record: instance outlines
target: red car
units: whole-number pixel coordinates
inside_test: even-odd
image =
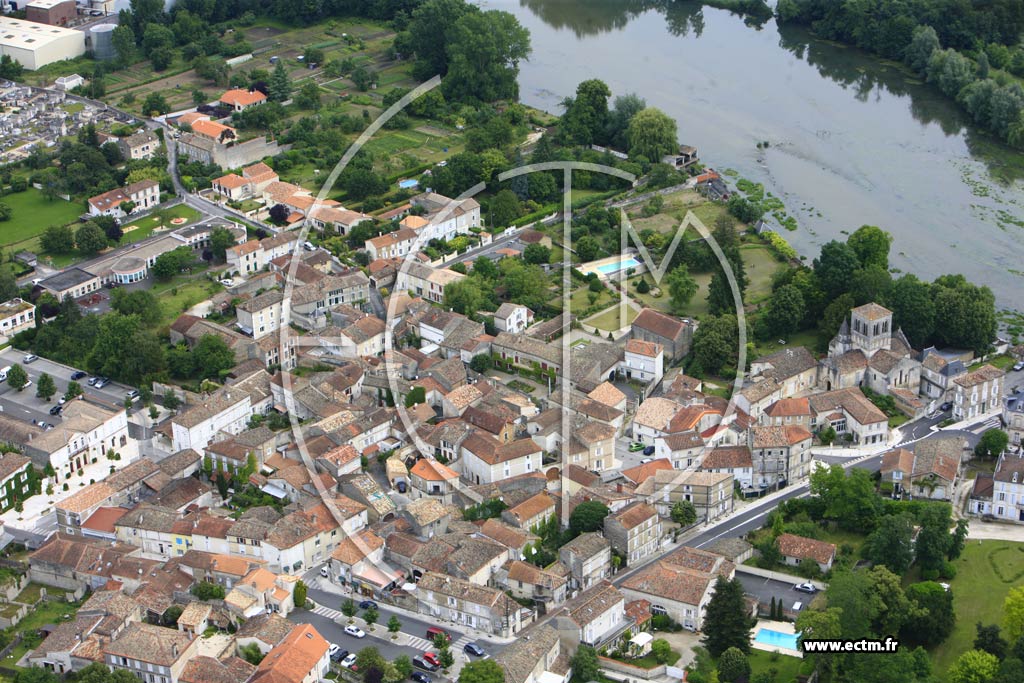
[[[426,652],[421,656],[424,660],[440,668],[441,664],[439,658],[437,654],[432,652]]]

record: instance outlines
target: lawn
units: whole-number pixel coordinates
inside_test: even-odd
[[[121,244],[127,244],[140,241],[150,236],[154,231],[162,226],[171,229],[183,227],[200,219],[200,213],[184,204],[179,204],[169,208],[158,210],[123,226],[124,235],[121,240]],[[172,220],[181,218],[187,219],[183,223],[177,224],[171,223]]]
[[[614,331],[620,329],[621,325],[620,310],[618,305],[609,308],[598,316],[590,318],[585,321],[586,325],[593,326],[601,330]],[[626,311],[626,325],[630,324],[636,317],[639,313],[634,308],[627,306]]]
[[[80,602],[71,603],[48,599],[40,603],[26,614],[25,618],[15,626],[14,630],[23,634],[23,641],[13,649],[6,661],[12,664],[17,661],[29,651],[38,646],[41,640],[36,634],[37,630],[45,625],[52,625],[71,620],[80,606]],[[59,589],[50,589],[51,595],[56,596],[63,595]]]
[[[748,281],[748,285],[744,295],[744,302],[748,304],[760,303],[771,294],[771,278],[781,264],[769,250],[766,246],[758,244],[749,244],[740,247],[742,257]]]
[[[1011,356],[1004,354],[990,359],[984,363],[979,362],[969,367],[969,371],[974,371],[986,364],[991,365],[1003,371],[1009,371],[1015,363],[1015,359]]]
[[[1002,622],[1003,602],[1010,589],[1020,585],[1024,574],[1024,544],[993,540],[976,541],[971,539],[967,544],[961,556],[954,562],[957,572],[956,577],[949,581],[954,598],[954,611],[958,619],[950,637],[932,652],[937,676],[943,680],[946,672],[961,654],[972,648],[976,632],[975,623],[998,624]]]
[[[150,291],[159,298],[162,316],[158,326],[167,326],[174,322],[184,311],[198,303],[207,299],[223,289],[219,283],[211,281],[200,275],[188,279],[184,276],[174,279],[167,283],[157,283]]]
[[[777,672],[774,683],[794,683],[797,676],[801,674],[808,675],[813,667],[811,663],[800,658],[776,653],[770,653],[762,650],[752,649],[748,659],[750,663],[752,675],[773,669]]]
[[[755,342],[755,352],[752,359],[769,354],[784,348],[790,348],[798,346],[804,346],[814,354],[818,341],[818,333],[814,330],[806,330],[791,334],[785,345],[779,345],[775,339],[771,339],[764,342]]]
[[[84,211],[84,207],[79,203],[65,201],[61,199],[47,200],[39,190],[30,187],[23,192],[4,195],[0,201],[10,206],[13,212],[11,220],[0,225],[0,246],[7,247],[13,246],[17,250],[26,248],[38,249],[37,243],[27,244],[52,225],[65,225],[76,220]]]

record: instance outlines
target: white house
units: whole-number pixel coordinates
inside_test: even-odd
[[[1003,380],[1005,376],[1005,372],[987,364],[977,370],[953,379],[954,396],[952,413],[955,420],[965,420],[1000,409],[1003,392]]]
[[[188,448],[201,451],[211,442],[216,434],[222,431],[231,434],[237,434],[244,430],[250,417],[255,413],[248,393],[227,388],[203,402],[189,407],[171,420],[172,436],[172,448],[174,452]]]
[[[500,331],[516,334],[524,331],[533,322],[534,314],[532,310],[522,305],[505,302],[501,304],[494,315],[494,325]]]
[[[626,344],[624,351],[624,358],[620,365],[620,370],[627,380],[636,380],[645,384],[656,384],[661,381],[664,374],[664,347],[659,343],[644,341],[637,339],[630,339]]]
[[[90,215],[95,216],[105,215],[120,218],[130,213],[124,210],[122,205],[126,202],[133,202],[132,212],[153,208],[160,203],[160,191],[159,184],[155,181],[147,179],[92,197],[88,200]]]
[[[0,304],[0,336],[11,337],[24,330],[35,326],[35,305],[19,298],[15,298]]]
[[[460,463],[462,476],[473,484],[489,484],[523,474],[540,471],[541,467],[542,449],[531,438],[522,439],[506,444],[502,444],[492,437],[475,431],[462,442]]]

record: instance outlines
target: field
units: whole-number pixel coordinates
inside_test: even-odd
[[[208,280],[203,274],[195,275],[189,276],[181,276],[167,283],[158,283],[153,286],[151,291],[159,300],[162,316],[158,327],[168,326],[187,309],[209,298],[224,288],[219,283]]]
[[[13,212],[11,220],[0,224],[0,246],[6,249],[20,250],[25,249],[38,251],[38,242],[36,238],[50,225],[64,225],[76,220],[84,211],[84,207],[80,204],[59,199],[47,200],[39,190],[31,187],[23,192],[4,195],[0,201],[10,206]]]
[[[775,670],[777,674],[774,679],[775,683],[795,683],[797,675],[802,674],[806,675],[810,673],[811,664],[797,657],[771,653],[762,650],[752,649],[748,657],[753,675],[763,671]]]
[[[612,331],[620,329],[620,311],[617,305],[606,310],[599,315],[586,320],[584,324],[596,327],[601,330]],[[627,306],[626,313],[626,321],[628,325],[637,317],[638,311],[632,307]]]
[[[1003,602],[1010,589],[1020,585],[1024,574],[1024,544],[993,540],[968,541],[961,557],[954,562],[958,575],[949,581],[954,598],[954,609],[957,619],[954,629],[949,638],[932,652],[937,676],[943,680],[946,672],[961,654],[972,648],[976,632],[975,625],[979,622],[986,624],[1000,624],[1002,620]]]

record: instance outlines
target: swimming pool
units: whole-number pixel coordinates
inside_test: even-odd
[[[398,182],[398,186],[402,189],[409,189],[417,187],[419,185],[419,181],[416,179],[403,179]]]
[[[640,262],[631,257],[630,258],[623,260],[604,264],[596,267],[596,269],[603,274],[607,274],[616,273],[622,270],[626,270],[640,265]]]
[[[776,631],[765,628],[760,628],[756,634],[754,640],[759,643],[770,646],[795,650],[799,650],[798,643],[799,634],[793,634]]]

